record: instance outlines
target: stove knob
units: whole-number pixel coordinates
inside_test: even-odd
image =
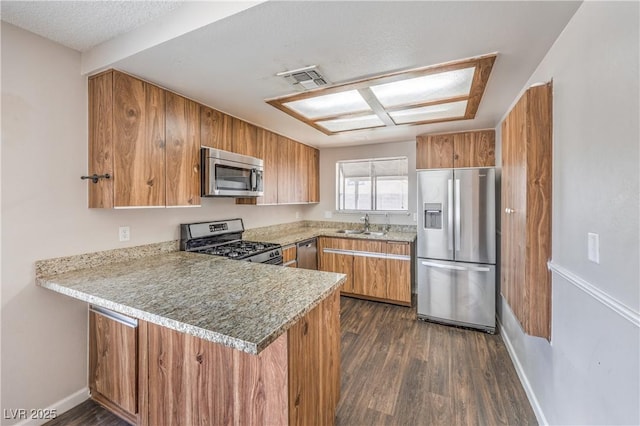
[[[270,255],[270,257],[274,257],[275,253],[273,252],[271,252]]]

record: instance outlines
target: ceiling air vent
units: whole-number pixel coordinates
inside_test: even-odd
[[[310,66],[294,70],[286,71],[278,73],[277,76],[283,77],[287,82],[299,90],[309,90],[328,85],[329,81],[322,75],[316,65]]]

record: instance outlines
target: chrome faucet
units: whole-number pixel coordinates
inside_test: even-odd
[[[368,213],[363,217],[362,216],[361,220],[364,221],[364,232],[369,232],[370,230],[370,224],[369,217]]]

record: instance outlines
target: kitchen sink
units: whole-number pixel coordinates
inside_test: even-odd
[[[365,234],[363,235],[381,236],[385,235],[385,232],[379,231],[366,231],[361,233]]]
[[[343,230],[338,230],[337,233],[350,234],[361,234],[365,232],[363,230],[349,229],[341,229]]]

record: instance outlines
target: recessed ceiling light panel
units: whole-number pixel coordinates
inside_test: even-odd
[[[384,124],[377,115],[372,114],[363,116],[337,119],[322,121],[318,121],[317,124],[323,127],[330,132],[334,133],[338,132],[385,126]]]
[[[364,99],[357,90],[336,93],[308,98],[286,103],[283,105],[308,119],[315,119],[334,116],[371,111],[369,104]]]
[[[389,114],[396,124],[403,124],[425,122],[445,119],[464,118],[467,105],[467,100],[455,102],[439,104],[428,106],[395,111],[390,112]]]
[[[440,100],[468,95],[470,91],[475,69],[475,67],[471,67],[462,69],[439,73],[430,74],[420,77],[407,79],[379,85],[371,86],[371,90],[380,102],[386,108],[390,108],[405,105],[432,102]]]
[[[402,71],[287,96],[265,101],[299,120],[329,135],[359,129],[401,125],[422,124],[474,118],[485,90],[497,54],[490,54],[412,70]],[[288,78],[297,79],[297,84],[302,84],[316,77],[294,72],[299,70],[293,70]]]

